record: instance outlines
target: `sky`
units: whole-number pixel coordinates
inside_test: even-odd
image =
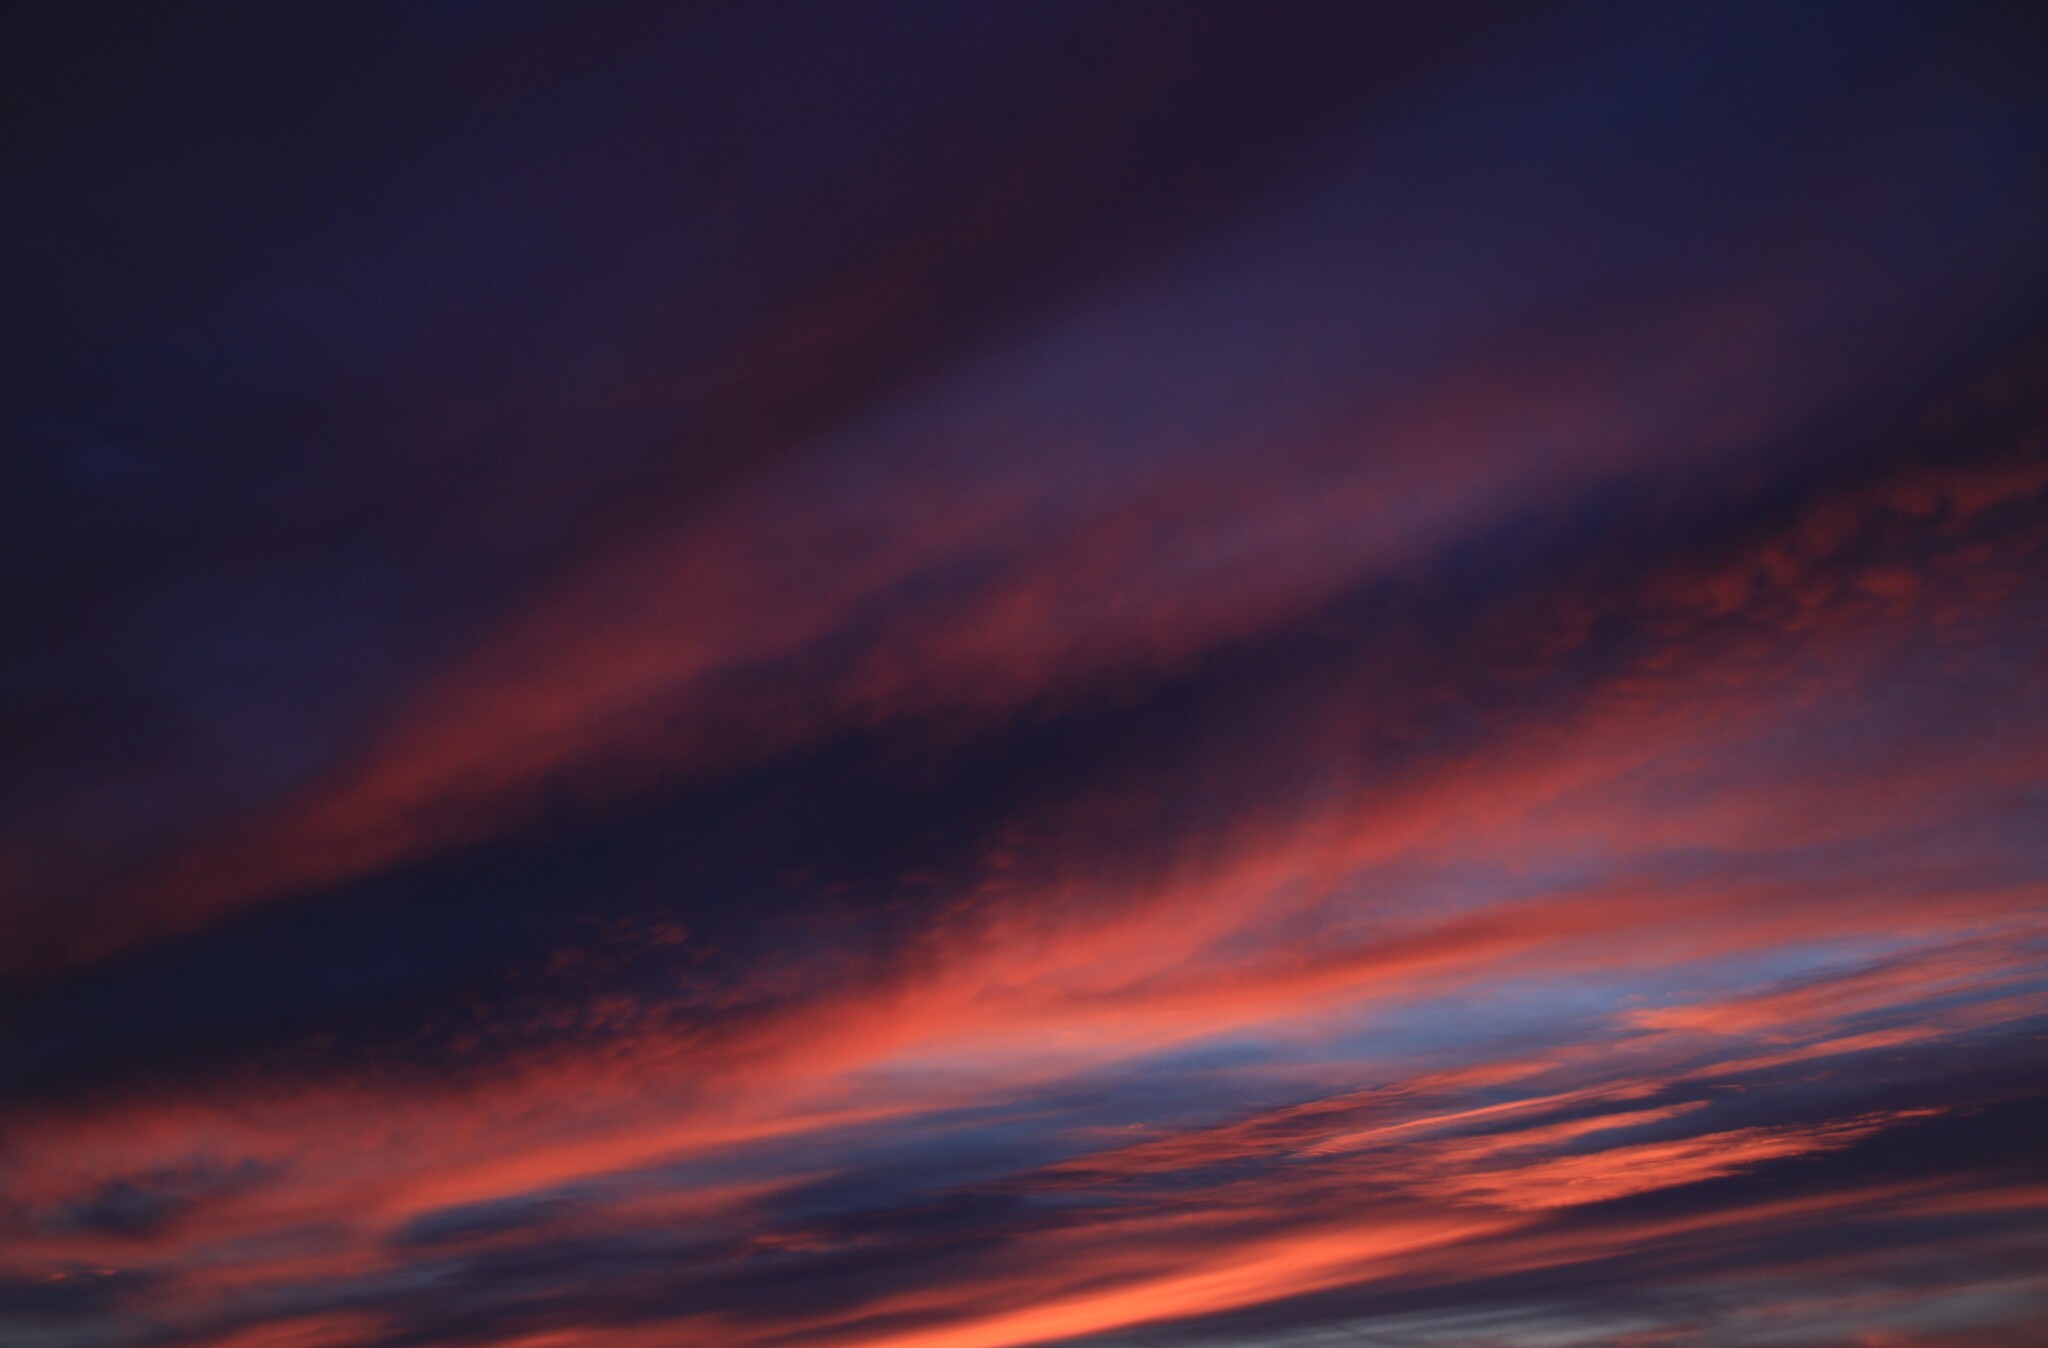
[[[2048,144],[2048,20],[2022,3],[1220,3],[1215,0],[228,4],[16,4],[0,20],[0,708],[0,1343],[32,1348],[2005,1348],[2048,1326]]]

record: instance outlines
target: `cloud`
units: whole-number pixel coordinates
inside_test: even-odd
[[[32,93],[78,182],[18,163],[80,234],[21,246],[69,275],[102,252],[111,271],[50,322],[24,441],[55,446],[5,506],[30,583],[0,853],[0,1338],[51,1347],[398,1348],[524,1345],[912,1348],[1293,1343],[1995,1343],[2042,1309],[2039,1053],[2048,996],[2040,822],[2048,570],[2036,92],[2018,20],[1917,10],[1348,16],[1337,6],[695,15],[418,14],[388,33],[318,18],[217,35],[43,36],[84,120]],[[164,207],[132,249],[94,222],[130,189]],[[245,173],[303,198],[234,209]],[[138,122],[130,84],[189,93]]]

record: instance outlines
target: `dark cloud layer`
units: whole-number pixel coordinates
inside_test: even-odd
[[[2048,1027],[2048,307],[2048,31],[2022,6],[751,5],[55,6],[5,19],[6,454],[0,489],[0,1338],[40,1348],[641,1348],[1422,1345],[1996,1345],[2048,1317],[2042,1032]]]

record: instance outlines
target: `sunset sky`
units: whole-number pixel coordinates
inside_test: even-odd
[[[0,1344],[15,1348],[1998,1348],[2048,1342],[2048,23],[2027,3],[1218,3],[1211,0],[211,3],[16,3],[0,18],[0,1052]]]

